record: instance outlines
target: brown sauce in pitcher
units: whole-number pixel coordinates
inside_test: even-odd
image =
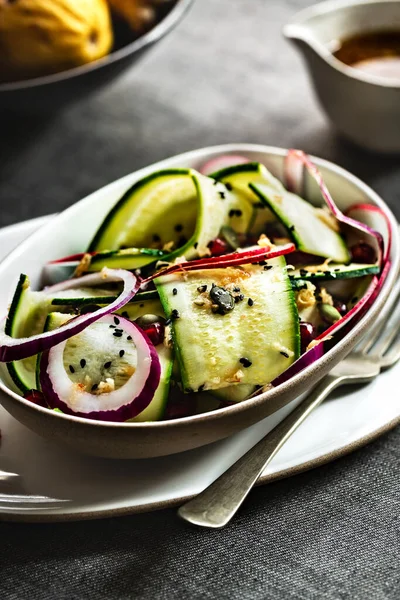
[[[394,80],[400,84],[400,29],[398,30],[383,30],[356,35],[340,41],[340,47],[332,54],[338,59],[345,64],[369,74]]]

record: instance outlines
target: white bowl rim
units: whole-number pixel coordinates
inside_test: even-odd
[[[381,309],[387,298],[400,271],[400,230],[393,213],[380,196],[360,179],[343,168],[328,160],[309,155],[317,167],[323,167],[352,183],[373,200],[386,213],[393,231],[391,251],[392,255],[391,266],[377,298],[371,307],[346,336],[337,342],[327,353],[282,384],[255,397],[230,406],[206,413],[162,421],[135,423],[100,421],[59,413],[32,403],[8,388],[0,377],[0,389],[7,395],[31,410],[42,414],[47,418],[58,419],[86,426],[110,429],[141,429],[154,430],[178,428],[187,424],[218,420],[235,413],[246,412],[251,406],[255,407],[275,398],[285,392],[293,391],[299,383],[321,365],[326,365],[333,361],[338,353],[346,347],[349,339],[361,336],[365,323]],[[155,170],[163,168],[168,160],[201,160],[205,155],[209,159],[221,155],[254,152],[284,157],[289,149],[256,144],[238,143],[231,143],[193,150],[173,156],[138,170],[103,187],[75,203],[54,217],[55,218],[74,209],[79,202],[94,197],[100,190],[105,191],[135,175],[139,178]],[[48,225],[47,221],[6,256],[0,263],[0,267],[13,260],[14,254],[20,253],[31,238]]]

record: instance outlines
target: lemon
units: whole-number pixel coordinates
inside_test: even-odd
[[[0,0],[0,79],[4,81],[25,79],[58,72],[85,64],[105,56],[111,49],[113,38],[109,8],[105,0]]]

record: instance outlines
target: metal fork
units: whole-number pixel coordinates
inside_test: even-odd
[[[200,494],[179,508],[178,513],[181,518],[195,525],[210,528],[220,528],[225,526],[233,517],[265,468],[290,437],[312,412],[337,388],[346,384],[357,384],[373,380],[382,370],[393,366],[400,358],[400,310],[396,311],[400,290],[400,279],[391,297],[381,313],[372,330],[345,359],[323,378],[306,399],[287,417]],[[395,318],[388,323],[387,320],[394,308]]]
[[[16,493],[11,492],[9,493],[0,493],[0,512],[5,509],[6,510],[19,511],[27,509],[34,510],[41,510],[63,506],[67,502],[71,501],[67,499],[54,498],[47,496]],[[0,470],[0,484],[2,489],[7,488],[10,483],[11,490],[18,486],[22,480],[21,475],[17,474],[17,473]]]

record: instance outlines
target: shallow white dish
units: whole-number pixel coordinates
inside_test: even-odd
[[[259,439],[291,411],[293,405],[288,405],[270,417],[232,437],[211,445],[177,455],[143,460],[120,461],[94,458],[75,453],[52,442],[44,440],[24,427],[0,407],[0,428],[2,435],[0,450],[0,468],[21,474],[26,493],[48,495],[73,500],[61,508],[32,511],[15,506],[11,509],[0,508],[0,519],[34,521],[81,520],[128,514],[173,506],[200,492]],[[397,389],[400,373],[400,363],[395,368],[383,374],[371,384],[333,393],[330,400],[317,409],[291,438],[263,473],[260,483],[292,475],[328,462],[359,448],[400,423],[400,402],[393,390]],[[0,230],[0,259],[50,218],[45,217],[16,225]]]

